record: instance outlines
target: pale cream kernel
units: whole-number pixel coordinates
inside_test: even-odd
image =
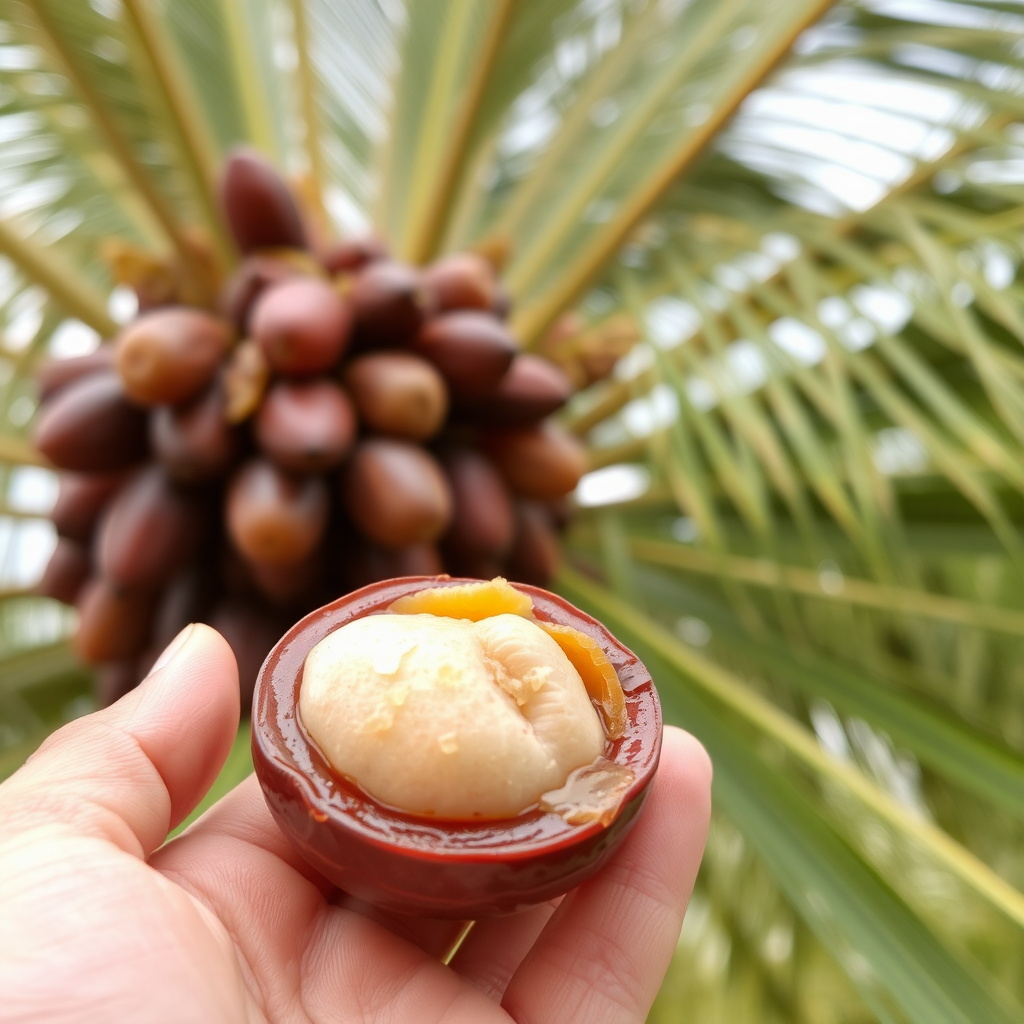
[[[306,657],[299,697],[301,721],[336,771],[352,779],[379,802],[411,812],[455,819],[512,817],[537,802],[544,793],[563,785],[572,771],[592,762],[603,752],[606,734],[579,674],[555,641],[533,622],[517,614],[502,614],[476,621],[421,614],[380,614],[353,621],[325,637]]]

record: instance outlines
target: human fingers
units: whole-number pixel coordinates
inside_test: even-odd
[[[39,826],[64,826],[80,834],[100,836],[143,858],[164,841],[167,832],[190,812],[212,784],[230,749],[239,717],[237,669],[229,646],[212,628],[195,624],[185,628],[167,648],[146,680],[111,707],[74,721],[51,736],[18,772],[0,787],[0,811],[7,835]]]
[[[533,907],[513,916],[477,921],[449,964],[457,973],[496,1001],[500,1001],[509,981],[555,911],[556,900]]]
[[[502,1005],[518,1024],[582,1024],[600,1020],[604,1024],[638,1024],[646,1018],[674,949],[703,851],[710,814],[711,764],[703,748],[691,735],[670,727],[665,730],[661,761],[645,810],[626,841],[600,873],[566,896],[506,989]]]

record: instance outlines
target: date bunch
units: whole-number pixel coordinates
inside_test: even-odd
[[[561,369],[519,348],[504,321],[509,305],[491,264],[475,253],[450,254],[421,269],[393,260],[376,238],[351,239],[313,250],[290,188],[263,159],[243,150],[229,159],[222,178],[221,203],[242,259],[222,286],[216,309],[140,300],[140,313],[114,340],[88,356],[49,362],[39,370],[41,406],[34,443],[62,475],[52,519],[60,537],[40,587],[43,593],[78,606],[77,653],[99,667],[101,700],[113,700],[145,674],[159,650],[189,621],[206,621],[225,634],[238,656],[243,694],[249,694],[265,653],[294,619],[356,587],[390,577],[442,573],[544,584],[553,571],[565,500],[584,470],[580,444],[548,420],[570,395],[571,385]]]

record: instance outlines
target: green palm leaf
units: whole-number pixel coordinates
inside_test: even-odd
[[[543,351],[548,326],[575,309],[580,347],[628,321],[640,339],[609,378],[578,393],[564,417],[590,451],[559,586],[633,644],[655,669],[669,718],[697,732],[716,760],[716,824],[676,963],[650,1019],[846,1021],[1010,1021],[1024,1014],[1024,677],[1024,544],[1024,286],[1019,268],[1024,257],[1024,7],[1014,0],[646,0],[502,0],[488,5],[452,0],[92,0],[5,0],[0,5],[0,612],[0,772],[9,772],[53,728],[90,707],[89,681],[65,646],[72,616],[29,592],[51,541],[44,518],[53,483],[27,439],[34,408],[31,368],[42,353],[83,351],[130,313],[97,254],[108,238],[191,259],[201,244],[232,260],[214,197],[218,161],[228,145],[248,140],[307,183],[309,202],[343,233],[372,226],[410,260],[471,245],[506,252],[516,331]],[[250,770],[243,734],[211,799]]]

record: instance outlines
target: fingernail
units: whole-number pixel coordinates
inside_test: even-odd
[[[188,640],[195,627],[195,623],[190,623],[180,631],[159,656],[148,673],[147,678],[167,665]]]

